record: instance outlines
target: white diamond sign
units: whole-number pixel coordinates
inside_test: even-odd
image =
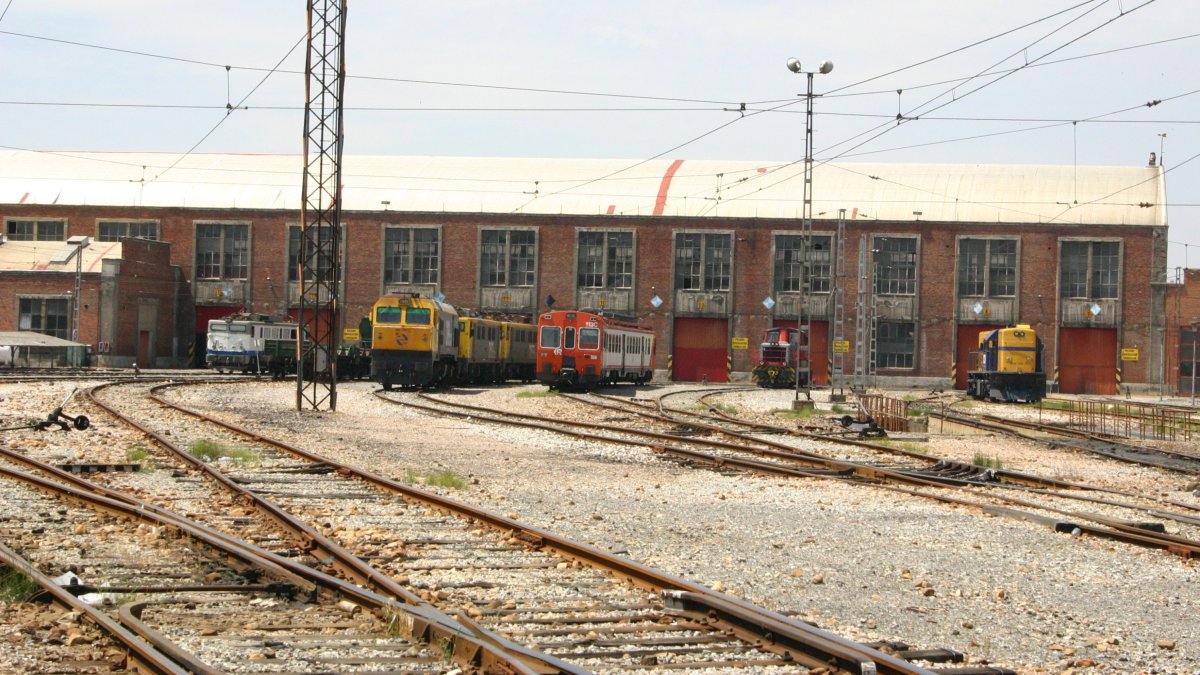
[[[762,301],[763,306],[768,310],[771,310],[776,305],[776,301],[772,297],[768,296]]]
[[[656,308],[660,307],[663,303],[663,301],[657,294],[651,299],[650,304]]]

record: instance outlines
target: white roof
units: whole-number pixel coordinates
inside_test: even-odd
[[[803,163],[703,160],[647,160],[349,156],[343,158],[343,211],[393,211],[440,213],[539,214],[799,218],[803,203]],[[816,164],[813,176],[813,213],[817,219],[836,219],[840,208],[851,218],[891,221],[913,221],[1165,225],[1162,167],[995,165],[867,164]],[[0,204],[27,204],[300,210],[303,161],[299,155],[261,155],[47,152],[0,150]]]
[[[77,264],[74,256],[65,262],[55,262],[55,260],[65,260],[66,254],[74,252],[75,246],[63,241],[37,241],[9,240],[0,244],[0,272],[17,271],[60,272],[75,274]],[[89,245],[82,250],[82,262],[79,269],[83,273],[101,273],[103,259],[120,259],[122,255],[122,244],[118,242],[98,242],[93,239]]]

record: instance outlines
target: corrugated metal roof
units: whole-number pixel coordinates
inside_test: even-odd
[[[798,218],[803,204],[803,163],[697,160],[634,160],[347,156],[343,160],[343,211],[566,214],[591,215]],[[1161,167],[886,164],[837,164],[816,165],[813,180],[813,213],[820,219],[835,219],[842,208],[852,217],[894,221],[1008,222],[1165,225]],[[0,151],[0,204],[38,204],[300,210],[302,162],[298,155],[193,154],[181,159],[176,154]]]
[[[9,240],[0,245],[0,271],[19,271],[62,272],[74,275],[76,271],[76,262],[74,258],[63,264],[52,263],[51,260],[58,252],[75,247],[63,241],[33,241]],[[94,240],[82,252],[81,273],[100,273],[103,259],[120,259],[122,255],[122,245],[118,242],[98,242]]]

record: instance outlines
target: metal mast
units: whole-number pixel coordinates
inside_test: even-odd
[[[336,410],[336,365],[337,331],[340,321],[338,310],[341,250],[340,199],[343,137],[342,98],[345,75],[344,41],[346,0],[308,0],[308,46],[306,62],[304,142],[305,172],[302,185],[301,230],[298,267],[300,290],[296,410],[306,408]]]
[[[846,324],[845,307],[846,278],[845,241],[845,219],[846,209],[839,209],[835,242],[833,263],[835,267],[834,287],[833,336],[833,347],[831,375],[831,383],[834,395],[844,397],[847,378],[845,371]]]
[[[873,318],[874,308],[874,294],[869,286],[875,281],[868,272],[868,244],[867,237],[864,233],[860,239],[858,262],[858,274],[855,329],[855,362],[852,389],[860,393],[866,390],[873,370],[875,346],[875,335]]]
[[[795,400],[799,400],[802,389],[807,399],[811,399],[812,374],[812,322],[809,300],[811,293],[810,257],[813,231],[812,214],[813,128],[813,103],[814,99],[813,86],[814,72],[807,72],[806,118],[803,193],[801,232],[800,300],[797,321],[800,337],[797,353],[796,384]]]

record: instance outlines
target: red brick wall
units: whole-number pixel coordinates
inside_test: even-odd
[[[658,367],[665,367],[672,331],[672,266],[674,233],[681,229],[734,231],[732,335],[749,338],[751,348],[771,320],[761,301],[772,292],[772,231],[799,228],[798,220],[786,220],[629,216],[545,216],[376,212],[344,214],[347,243],[344,266],[343,324],[356,327],[382,290],[383,225],[442,225],[442,291],[453,304],[474,308],[478,302],[479,229],[484,228],[537,227],[539,241],[536,310],[543,311],[545,295],[554,295],[559,309],[574,305],[576,227],[632,228],[636,230],[636,314],[658,331]],[[885,223],[859,219],[846,221],[845,269],[847,338],[853,338],[859,238],[864,234],[914,234],[920,237],[919,304],[915,377],[948,378],[954,357],[955,325],[955,237],[960,236],[1020,236],[1020,320],[1041,328],[1046,345],[1046,368],[1053,372],[1056,350],[1058,242],[1061,237],[1120,237],[1124,240],[1123,309],[1118,346],[1148,349],[1153,308],[1151,282],[1159,263],[1152,237],[1155,228],[1138,227],[983,223]],[[286,293],[287,225],[298,222],[298,212],[222,209],[204,210],[12,205],[0,209],[6,217],[67,217],[69,235],[97,235],[97,218],[158,219],[161,239],[171,242],[170,263],[181,267],[185,281],[193,278],[195,221],[246,221],[252,224],[251,305],[255,311],[269,311],[280,305]],[[1125,382],[1146,381],[1150,360],[1127,363]],[[754,348],[734,351],[734,370],[748,371]],[[15,310],[3,306],[12,296],[4,292],[0,298],[0,326],[15,322]],[[814,224],[816,234],[831,234],[836,224],[823,218]],[[655,293],[667,303],[657,310],[649,304]],[[83,327],[95,333],[94,316]],[[191,328],[181,329],[180,338],[186,341]],[[847,355],[847,369],[853,364],[853,354]],[[127,283],[150,283],[138,278]]]

